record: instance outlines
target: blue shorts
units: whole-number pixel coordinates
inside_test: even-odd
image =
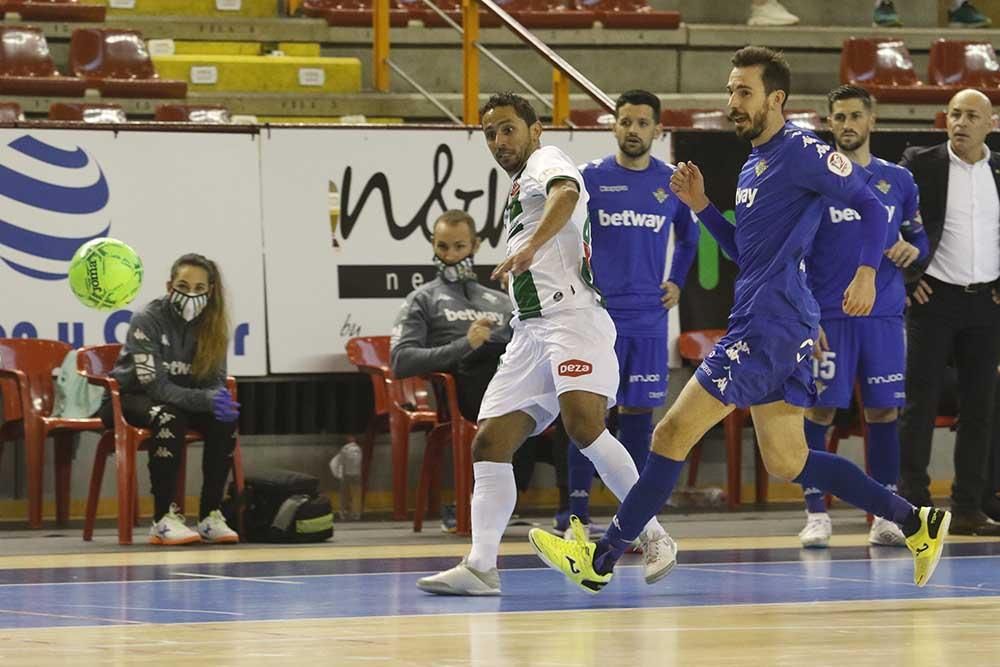
[[[702,387],[721,402],[742,408],[779,401],[802,407],[811,407],[817,397],[813,382],[811,353],[819,331],[797,321],[786,321],[760,316],[731,319],[725,335],[697,369],[695,375]]]
[[[653,408],[661,406],[665,402],[668,377],[667,339],[663,337],[634,337],[619,335],[616,340],[615,351],[619,364],[620,377],[617,395],[617,405],[638,408]]]
[[[864,317],[860,318],[837,318],[821,322],[831,351],[824,352],[822,361],[814,360],[813,373],[818,395],[815,406],[846,408],[850,405],[854,382],[860,382],[864,406],[874,408],[902,407],[905,403],[905,347],[904,326],[903,317]]]

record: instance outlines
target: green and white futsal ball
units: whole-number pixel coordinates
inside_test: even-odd
[[[141,288],[143,277],[142,261],[133,249],[121,241],[111,238],[98,238],[82,244],[71,259],[68,276],[72,292],[85,306],[100,310],[113,310],[125,306],[135,298]]]

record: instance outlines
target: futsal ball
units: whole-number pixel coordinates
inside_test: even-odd
[[[111,238],[98,238],[82,244],[71,259],[68,276],[72,292],[84,305],[99,310],[113,310],[125,306],[135,298],[142,284],[143,270],[141,259],[131,247],[121,241]]]

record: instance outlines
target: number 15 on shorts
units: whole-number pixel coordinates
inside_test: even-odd
[[[836,352],[830,351],[825,351],[821,353],[822,359],[813,358],[813,372],[814,378],[825,380],[831,380],[835,377],[836,371]]]

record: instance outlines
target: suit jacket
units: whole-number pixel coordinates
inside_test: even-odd
[[[905,271],[905,279],[908,285],[916,282],[923,274],[933,257],[940,242],[944,225],[947,201],[950,160],[946,143],[928,147],[909,147],[904,151],[900,164],[912,173],[919,191],[922,221],[929,239],[929,253],[927,258],[918,265],[914,263]],[[1000,197],[1000,152],[990,151],[989,163]],[[1000,227],[1000,218],[997,223]]]

